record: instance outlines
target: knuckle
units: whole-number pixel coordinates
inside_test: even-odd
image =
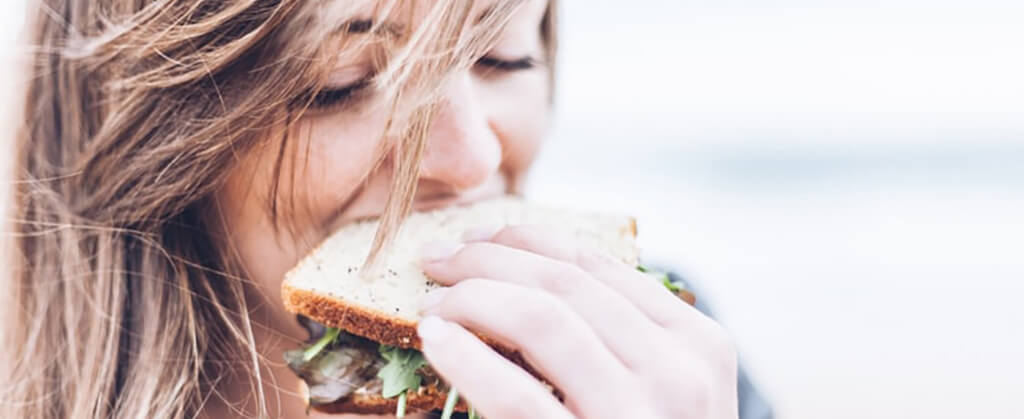
[[[706,355],[708,359],[708,366],[715,372],[721,374],[731,374],[735,372],[737,368],[737,351],[735,343],[732,337],[723,326],[712,320],[708,319],[704,328],[704,340],[706,343]]]
[[[659,416],[678,418],[709,418],[714,411],[719,398],[717,393],[722,390],[717,388],[709,376],[700,374],[700,369],[688,369],[684,375],[678,376],[671,380],[665,379],[654,381],[648,389],[648,393],[656,400],[671,400],[671,403],[658,403]],[[680,381],[680,377],[687,377],[685,381]]]
[[[736,377],[735,360],[730,340],[719,340],[722,336],[712,337],[708,335],[701,345],[692,351],[677,352],[673,355],[661,354],[662,359],[676,359],[667,365],[663,363],[641,372],[646,378],[649,393],[657,400],[673,400],[672,403],[660,404],[661,413],[674,417],[692,417],[697,418],[718,417],[725,405],[730,402],[727,394],[736,392]]]
[[[581,268],[574,265],[560,263],[539,278],[541,287],[558,295],[566,295],[574,292],[586,286],[589,274]]]
[[[510,312],[514,314],[514,318],[510,320],[512,332],[515,336],[528,337],[531,341],[529,345],[558,343],[567,347],[561,348],[549,347],[548,351],[553,353],[569,349],[568,346],[573,346],[578,342],[571,342],[580,336],[579,329],[580,325],[574,319],[570,309],[554,296],[541,292],[536,292],[537,296],[531,296],[523,300]]]
[[[548,298],[542,294],[535,297],[524,298],[522,302],[518,303],[519,311],[516,317],[516,327],[523,331],[541,334],[546,334],[551,332],[554,327],[556,316],[559,314],[555,304]]]

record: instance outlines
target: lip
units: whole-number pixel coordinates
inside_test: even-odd
[[[447,195],[437,198],[429,198],[418,200],[413,204],[413,212],[419,212],[431,211],[449,207],[469,205],[481,201],[497,198],[505,193],[500,190],[488,190],[486,191],[477,191],[455,195]]]

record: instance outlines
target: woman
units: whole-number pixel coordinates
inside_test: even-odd
[[[29,30],[35,51],[17,144],[11,265],[4,316],[4,414],[21,418],[303,417],[306,413],[296,379],[279,359],[307,336],[294,318],[282,310],[277,293],[283,273],[325,235],[355,218],[382,216],[381,246],[409,211],[431,209],[516,192],[538,149],[549,118],[555,43],[554,0],[500,1],[124,0],[81,1],[51,0],[37,4]],[[428,361],[486,417],[656,417],[729,418],[737,416],[736,362],[732,346],[716,323],[654,287],[620,286],[638,275],[629,268],[598,257],[564,258],[577,252],[575,243],[521,226],[492,231],[484,227],[467,234],[472,243],[438,243],[424,250],[424,269],[450,289],[427,302],[431,310],[419,329]],[[563,406],[538,382],[485,347],[460,325],[470,323],[479,331],[508,339],[566,394]],[[571,325],[552,334],[516,323],[516,319],[539,315]],[[574,272],[572,280],[550,281],[555,272]]]

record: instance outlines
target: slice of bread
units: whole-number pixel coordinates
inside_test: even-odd
[[[413,214],[405,221],[381,264],[382,269],[367,279],[359,271],[368,254],[378,223],[374,221],[355,223],[341,229],[329,237],[287,274],[282,286],[282,295],[286,309],[326,325],[388,345],[420,348],[415,326],[419,319],[419,301],[424,294],[440,286],[425,276],[418,266],[420,248],[426,243],[437,240],[458,241],[465,231],[474,227],[493,225],[534,225],[571,235],[583,246],[603,251],[632,265],[638,264],[638,253],[635,243],[635,221],[629,217],[567,211],[532,205],[516,198],[500,198],[466,206]],[[498,348],[505,356],[514,356],[509,351]]]

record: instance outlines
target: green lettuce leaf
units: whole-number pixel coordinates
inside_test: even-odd
[[[667,289],[674,293],[678,293],[684,289],[682,285],[678,283],[672,282],[670,278],[667,274],[663,274],[662,283]]]
[[[307,385],[310,405],[327,404],[343,398],[373,378],[378,366],[383,363],[373,352],[369,352],[354,341],[355,338],[329,327],[319,339],[304,349],[289,350],[284,353],[284,358],[291,370],[304,380]]]
[[[302,354],[302,362],[308,362],[317,356],[320,352],[337,338],[341,330],[334,328],[328,328],[320,339],[312,345],[305,349]]]
[[[637,266],[637,270],[648,275],[655,279],[659,280],[665,288],[674,293],[684,290],[682,284],[672,281],[668,273],[652,271],[641,265]]]
[[[637,270],[658,281],[668,290],[676,296],[688,304],[694,305],[696,299],[693,293],[686,289],[685,285],[681,282],[673,281],[667,273],[663,272],[655,272],[641,265],[642,266],[637,266]]]
[[[391,398],[399,395],[409,390],[415,390],[419,388],[422,378],[417,374],[417,370],[426,365],[426,361],[419,351],[412,349],[403,349],[386,345],[380,345],[380,353],[387,363],[380,370],[377,375],[382,381],[382,397]]]

